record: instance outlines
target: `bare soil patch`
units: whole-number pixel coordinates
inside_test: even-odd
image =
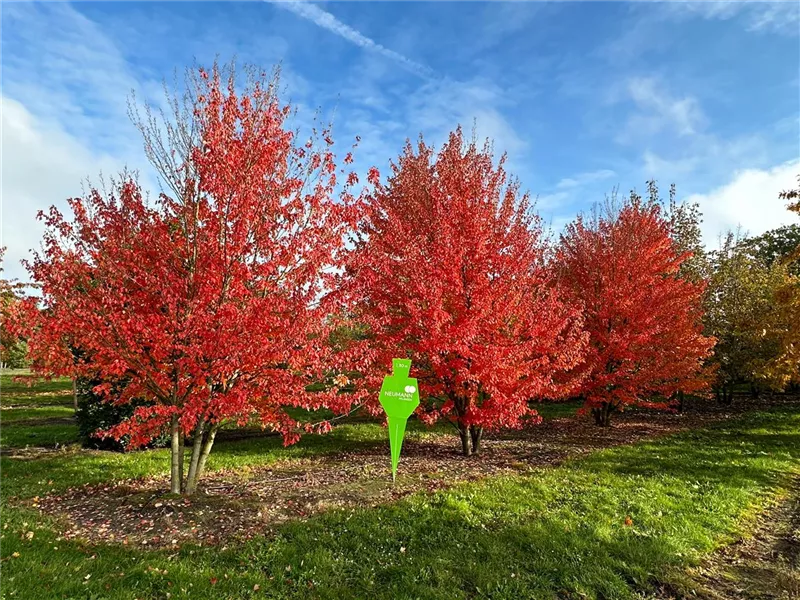
[[[308,459],[293,459],[263,467],[207,473],[197,494],[189,498],[175,498],[163,493],[169,487],[165,476],[76,488],[31,502],[43,512],[61,519],[64,537],[154,547],[175,547],[185,543],[224,544],[233,539],[263,535],[280,523],[336,508],[369,507],[391,502],[418,491],[432,492],[461,482],[502,474],[525,473],[541,466],[559,464],[566,459],[600,449],[703,426],[741,414],[744,408],[705,404],[681,415],[638,410],[618,415],[611,428],[597,428],[588,418],[557,418],[525,430],[488,435],[480,455],[468,458],[461,456],[456,435],[431,435],[422,440],[405,440],[397,482],[391,483],[388,442],[373,448]],[[767,406],[768,400],[758,401],[758,409]],[[745,408],[754,409],[752,401]]]

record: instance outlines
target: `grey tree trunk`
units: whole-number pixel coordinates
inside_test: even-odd
[[[479,453],[483,430],[483,428],[474,425],[468,426],[459,423],[458,428],[462,446],[462,454],[467,457],[475,455]]]
[[[184,483],[183,479],[184,477],[185,441],[185,435],[181,428],[179,432],[179,469],[181,480],[181,487],[183,491]]]
[[[203,420],[199,420],[194,432],[193,445],[186,485],[186,493],[190,494],[194,492],[196,484],[197,472],[198,467],[203,444],[204,432],[204,428],[205,424]]]
[[[733,391],[725,386],[723,386],[716,390],[717,401],[722,404],[728,406],[732,404],[733,398]]]
[[[180,442],[180,435],[177,415],[172,415],[171,420],[171,484],[170,491],[174,494],[180,494],[182,481],[181,458],[182,448]]]
[[[217,425],[212,425],[205,435],[199,459],[194,477],[187,481],[187,486],[186,491],[187,495],[191,495],[196,491],[198,483],[203,474],[208,456],[213,446],[218,427]]]

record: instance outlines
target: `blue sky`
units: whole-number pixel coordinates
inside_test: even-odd
[[[384,171],[407,137],[423,135],[437,146],[458,123],[494,140],[496,152],[508,152],[509,168],[538,201],[538,210],[556,229],[616,187],[641,190],[649,177],[678,185],[679,196],[700,202],[706,216],[704,235],[712,246],[719,231],[739,225],[755,234],[793,219],[776,198],[777,190],[791,186],[800,166],[800,3],[573,2],[361,2],[275,3],[169,2],[2,3],[3,242],[8,248],[7,275],[24,276],[17,263],[38,241],[41,231],[35,211],[80,193],[83,179],[114,174],[124,165],[143,170],[145,182],[155,187],[144,162],[139,136],[126,117],[126,99],[132,88],[142,98],[159,101],[161,81],[196,61],[208,65],[216,56],[269,67],[281,61],[288,96],[299,107],[299,120],[308,120],[317,108],[334,121],[336,137],[345,146],[359,134],[358,166],[376,165]]]

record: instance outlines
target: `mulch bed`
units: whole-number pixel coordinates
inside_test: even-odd
[[[369,507],[387,503],[419,491],[432,492],[465,480],[477,480],[491,475],[523,473],[544,465],[556,465],[568,458],[600,449],[699,427],[740,414],[743,408],[707,404],[680,415],[638,410],[618,415],[610,428],[597,428],[589,419],[575,417],[550,420],[525,430],[488,436],[478,457],[461,457],[457,436],[430,435],[421,440],[405,440],[397,482],[391,482],[388,446],[313,458],[288,460],[267,466],[206,473],[197,493],[190,498],[175,498],[165,494],[169,481],[163,476],[76,488],[27,502],[62,521],[64,538],[155,547],[178,547],[182,544],[225,544],[232,540],[264,535],[281,523],[336,508]],[[749,411],[755,407],[752,401],[745,406]],[[758,404],[762,407],[770,402],[762,399]]]

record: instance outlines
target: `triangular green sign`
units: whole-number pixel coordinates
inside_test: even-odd
[[[393,359],[393,374],[384,378],[380,392],[379,400],[387,415],[390,440],[391,459],[393,480],[395,480],[407,420],[419,404],[419,393],[416,379],[408,378],[411,366],[411,359]]]

